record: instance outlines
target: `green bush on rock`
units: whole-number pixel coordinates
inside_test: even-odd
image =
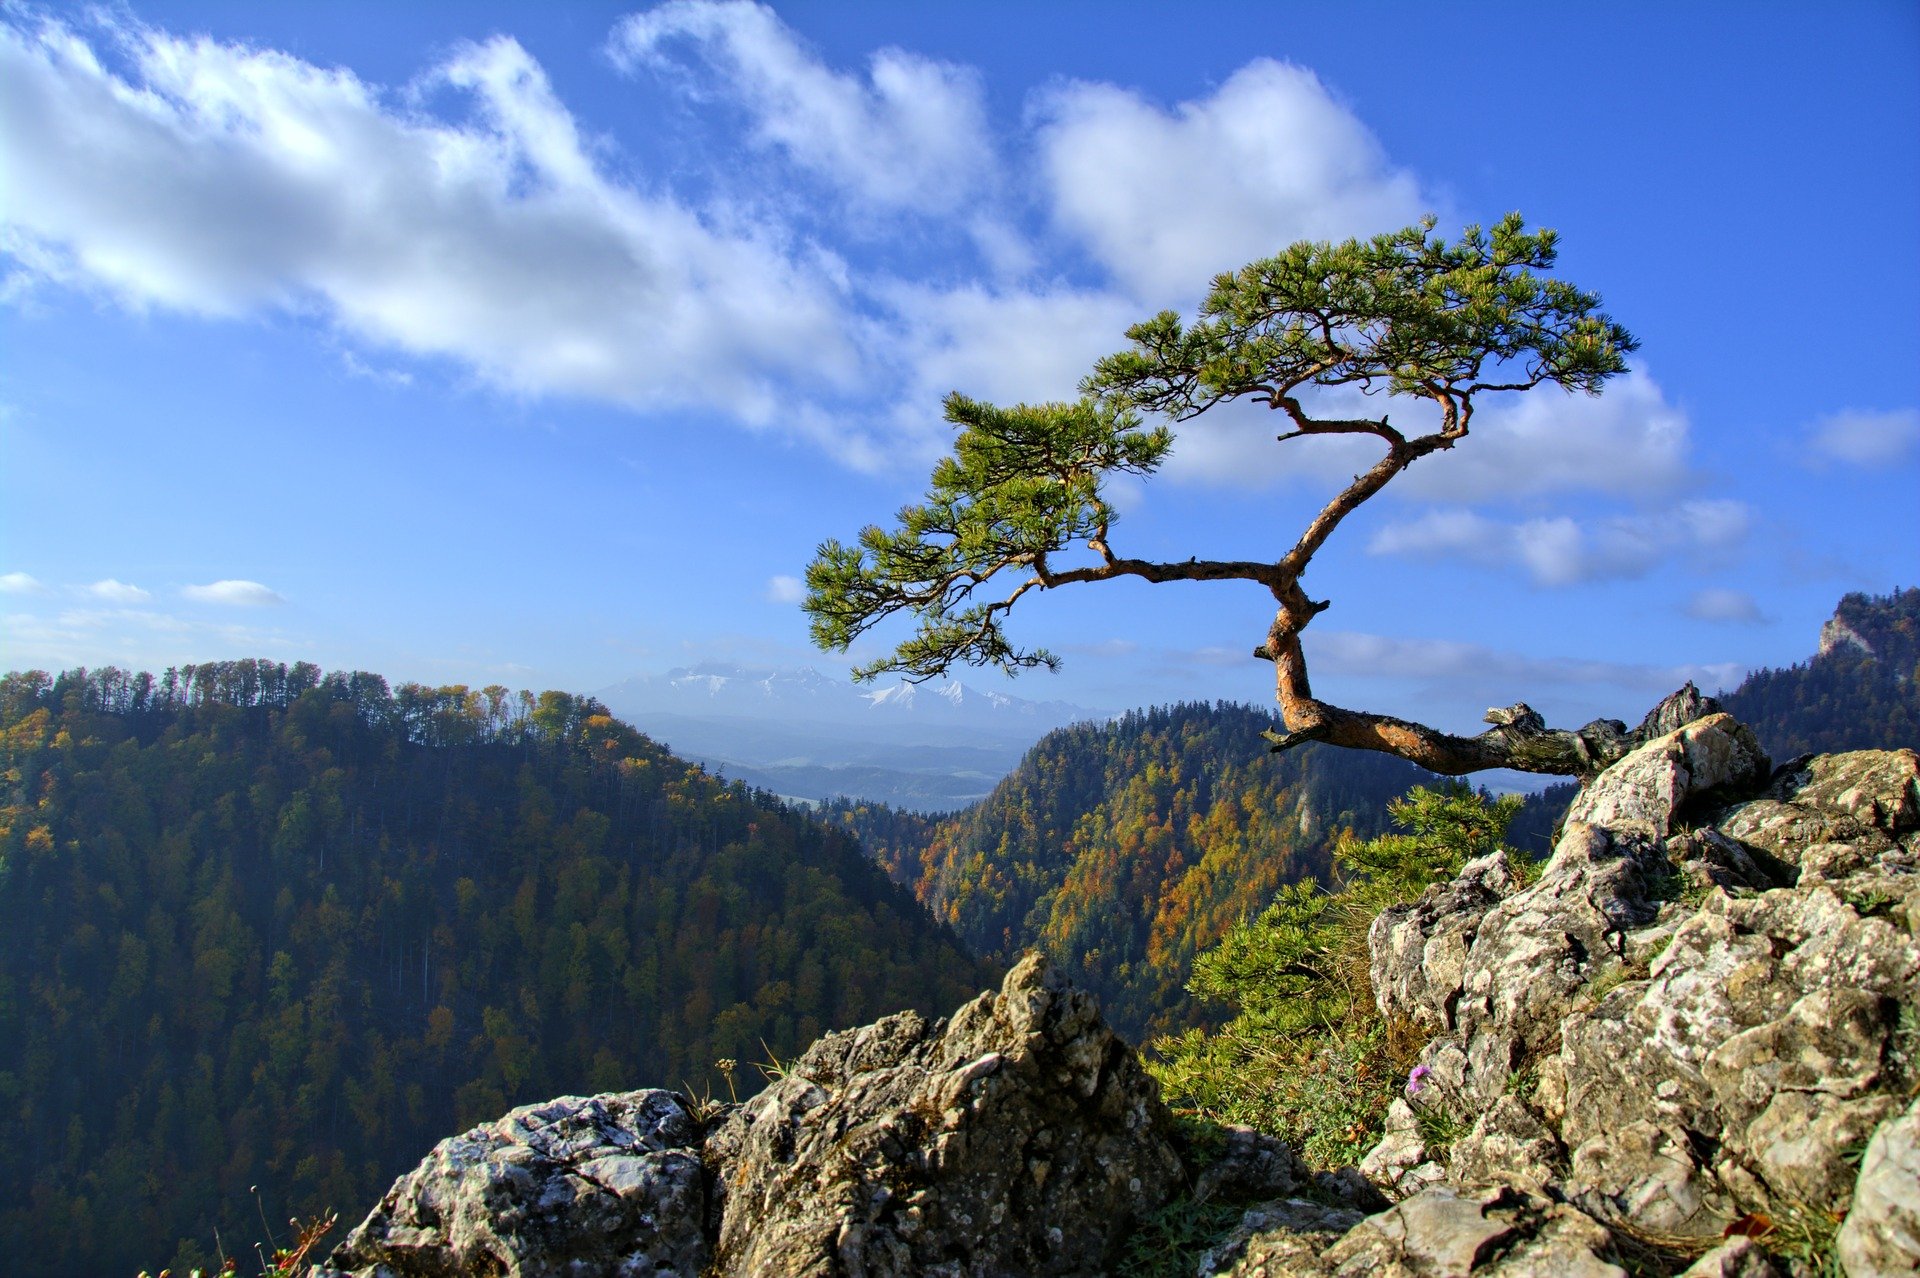
[[[1238,1013],[1214,1034],[1197,1029],[1154,1041],[1150,1066],[1170,1104],[1204,1120],[1248,1126],[1290,1140],[1310,1164],[1325,1167],[1352,1166],[1378,1141],[1387,1107],[1410,1084],[1407,1072],[1422,1038],[1380,1016],[1369,976],[1368,928],[1382,909],[1418,898],[1430,885],[1451,878],[1468,861],[1501,849],[1501,838],[1522,802],[1516,795],[1496,799],[1460,784],[1414,790],[1389,806],[1402,831],[1363,841],[1349,838],[1335,850],[1337,885],[1331,890],[1308,880],[1291,885],[1255,920],[1239,924],[1196,962],[1190,992],[1235,1007]],[[1520,854],[1504,849],[1516,877],[1525,878],[1531,867]]]

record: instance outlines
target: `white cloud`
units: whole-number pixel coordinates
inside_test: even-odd
[[[1328,499],[1353,477],[1373,464],[1385,451],[1383,443],[1370,437],[1344,435],[1277,442],[1279,433],[1293,429],[1283,414],[1244,400],[1223,403],[1192,419],[1174,425],[1176,444],[1163,469],[1168,477],[1183,483],[1257,490],[1300,483],[1322,486]],[[1354,392],[1309,396],[1308,411],[1330,417],[1377,416],[1381,405]]]
[[[1511,522],[1499,521],[1463,508],[1434,509],[1414,518],[1387,524],[1369,541],[1368,552],[1431,558],[1461,557],[1494,568],[1522,567],[1538,585],[1562,586],[1597,580],[1641,577],[1669,556],[1702,555],[1730,548],[1744,539],[1751,527],[1752,513],[1742,502],[1720,499],[1689,500],[1664,511],[1612,517],[1584,524],[1566,515]]]
[[[1696,592],[1689,600],[1685,608],[1687,615],[1699,620],[1722,623],[1759,624],[1766,620],[1756,600],[1746,592],[1724,588],[1707,588]]]
[[[1831,414],[1815,423],[1809,433],[1809,442],[1818,460],[1865,467],[1899,465],[1920,451],[1920,409],[1901,409],[1881,412],[1854,410]]]
[[[1493,395],[1477,408],[1469,437],[1455,448],[1417,462],[1396,485],[1401,495],[1466,502],[1582,490],[1632,497],[1671,491],[1688,479],[1689,424],[1685,414],[1667,402],[1659,386],[1644,372],[1636,371],[1610,381],[1599,397],[1543,386],[1523,394]]]
[[[806,587],[800,579],[790,575],[775,575],[768,579],[765,589],[765,597],[770,602],[783,605],[797,605],[806,598]]]
[[[24,572],[11,572],[0,576],[0,593],[12,594],[35,595],[47,593],[45,586],[32,576]]]
[[[1195,301],[1214,275],[1271,254],[1300,239],[1341,239],[1393,229],[1414,222],[1431,205],[1411,175],[1389,165],[1375,136],[1306,69],[1261,57],[1238,69],[1210,98],[1182,103],[1169,112],[1116,85],[1075,82],[1055,90],[1038,103],[1040,159],[1056,220],[1141,298],[1155,305]]]
[[[1615,380],[1600,397],[1569,393],[1554,387],[1488,397],[1476,411],[1469,436],[1456,447],[1418,460],[1384,492],[1394,498],[1469,503],[1517,500],[1582,490],[1630,498],[1669,493],[1689,480],[1690,426],[1685,414],[1667,402],[1659,386],[1643,372],[1634,372]],[[1222,404],[1177,427],[1178,443],[1165,468],[1169,476],[1188,483],[1257,489],[1302,482],[1323,487],[1327,498],[1385,453],[1380,441],[1363,436],[1275,439],[1292,426],[1279,412],[1245,401]],[[1329,418],[1387,417],[1406,434],[1439,428],[1438,411],[1424,401],[1366,395],[1350,387],[1314,391],[1304,397],[1309,413]]]
[[[872,55],[865,80],[827,68],[770,7],[741,0],[673,0],[625,19],[615,28],[608,50],[624,68],[672,66],[675,45],[688,45],[722,94],[736,100],[751,116],[757,142],[783,151],[797,165],[875,204],[937,213],[963,207],[994,172],[994,156],[988,139],[981,83],[977,71],[886,48]]]
[[[48,669],[109,665],[157,671],[167,666],[207,660],[212,656],[254,655],[291,659],[312,654],[312,642],[272,629],[187,619],[149,609],[110,607],[69,609],[52,616],[22,613],[8,618],[0,651],[0,667],[19,669],[35,666]]]
[[[150,592],[133,585],[109,578],[101,580],[83,588],[83,592],[93,597],[115,603],[126,604],[142,602],[151,599]]]
[[[1519,688],[1555,688],[1573,685],[1604,685],[1663,694],[1690,680],[1708,690],[1732,686],[1745,671],[1734,662],[1662,665],[1557,657],[1539,657],[1497,649],[1481,644],[1441,640],[1397,638],[1366,633],[1308,629],[1301,638],[1313,673],[1361,678],[1470,679],[1489,686]]]
[[[892,333],[904,388],[892,412],[891,436],[902,441],[919,441],[924,462],[946,450],[952,434],[941,418],[941,402],[951,390],[999,403],[1071,400],[1096,359],[1125,345],[1124,328],[1139,316],[1125,300],[1110,293],[1070,289],[1000,290],[974,285],[945,290],[897,283],[878,291],[893,315]]]
[[[318,314],[354,339],[407,354],[448,357],[512,393],[581,395],[646,410],[681,405],[717,406],[752,424],[775,426],[793,389],[850,385],[858,360],[843,330],[841,287],[831,260],[793,247],[778,230],[700,213],[610,178],[551,89],[542,68],[511,38],[460,47],[427,80],[453,88],[468,116],[448,121],[395,105],[380,86],[276,52],[138,28],[113,28],[129,70],[110,71],[86,40],[54,22],[29,29],[0,22],[0,148],[8,157],[8,179],[0,188],[0,246],[22,270],[63,283],[99,288],[130,306],[239,317],[275,309]]]
[[[286,602],[282,596],[263,584],[248,580],[224,579],[203,585],[189,585],[182,588],[181,593],[184,597],[195,602],[232,606],[254,607],[280,605]]]

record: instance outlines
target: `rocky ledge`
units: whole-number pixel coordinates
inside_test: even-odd
[[[1744,1275],[1920,1275],[1920,765],[1908,749],[1802,759],[1774,770],[1742,724],[1712,712],[1642,746],[1587,786],[1538,880],[1523,884],[1496,855],[1374,922],[1371,971],[1382,1012],[1428,1038],[1382,1140],[1357,1170],[1310,1172],[1282,1142],[1235,1130],[1203,1160],[1188,1149],[1131,1048],[1107,1029],[1092,1001],[1034,956],[946,1021],[905,1014],[820,1040],[753,1100],[701,1115],[676,1093],[645,1091],[532,1105],[439,1145],[342,1244],[314,1278],[591,1275],[1092,1275],[1109,1273],[1138,1222],[1177,1197],[1257,1203],[1199,1260],[1199,1274],[1323,1278],[1339,1275]]]

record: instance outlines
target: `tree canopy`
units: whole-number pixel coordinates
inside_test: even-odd
[[[1490,712],[1491,731],[1467,739],[1387,716],[1338,708],[1313,696],[1299,635],[1328,602],[1310,599],[1301,582],[1311,560],[1343,520],[1413,462],[1465,440],[1480,397],[1547,384],[1592,394],[1625,368],[1636,339],[1599,309],[1599,296],[1543,274],[1556,262],[1555,232],[1529,229],[1516,212],[1486,230],[1472,225],[1453,243],[1433,234],[1434,219],[1368,240],[1302,242],[1215,280],[1194,322],[1166,310],[1126,331],[1132,346],[1097,362],[1076,401],[1000,407],[953,393],[945,415],[958,429],[953,454],[936,464],[926,501],[901,509],[895,530],[867,526],[852,545],[827,539],[808,568],[806,604],[816,644],[838,652],[896,613],[912,617],[916,629],[889,654],[854,671],[862,679],[893,671],[919,682],[963,663],[1017,671],[1059,665],[1054,653],[1015,646],[1003,627],[1013,605],[1030,592],[1132,576],[1152,582],[1244,579],[1268,589],[1279,606],[1255,657],[1272,662],[1287,732],[1270,734],[1276,751],[1311,739],[1392,753],[1448,775],[1501,766],[1553,773],[1589,772],[1618,756],[1629,738],[1623,725],[1608,719],[1575,731],[1550,731],[1525,703]],[[1102,495],[1108,477],[1156,471],[1175,442],[1169,426],[1243,398],[1284,414],[1280,443],[1327,435],[1372,435],[1384,449],[1378,460],[1332,496],[1275,560],[1151,560],[1123,557],[1112,544],[1115,510]],[[1388,417],[1319,417],[1302,396],[1341,387],[1429,404],[1422,429],[1396,428]]]

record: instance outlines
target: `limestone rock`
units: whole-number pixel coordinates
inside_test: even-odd
[[[1460,1184],[1503,1184],[1539,1193],[1557,1180],[1566,1160],[1564,1152],[1553,1132],[1517,1096],[1505,1095],[1478,1117],[1468,1135],[1451,1149],[1447,1168],[1449,1179]]]
[[[1101,1021],[1093,997],[1075,990],[1035,954],[1014,967],[1000,990],[963,1007],[949,1022],[930,1023],[911,1013],[820,1040],[792,1065],[786,1076],[735,1112],[709,1144],[709,1159],[726,1194],[715,1273],[746,1276],[1085,1275],[1100,1274],[1131,1221],[1169,1199],[1185,1175],[1171,1138],[1171,1119],[1132,1050]]]
[[[1359,1172],[1394,1198],[1408,1197],[1442,1177],[1445,1168],[1429,1159],[1429,1150],[1420,1130],[1418,1116],[1405,1099],[1395,1098],[1385,1115],[1383,1137],[1361,1162]]]
[[[1856,1278],[1887,1278],[1920,1274],[1920,1101],[1915,1101],[1899,1116],[1883,1124],[1867,1146],[1853,1193],[1853,1206],[1838,1236],[1837,1251],[1848,1273]]]
[[[1636,1226],[1658,1234],[1692,1238],[1721,1236],[1727,1222],[1737,1215],[1728,1193],[1698,1160],[1685,1130],[1641,1118],[1621,1125],[1612,1132],[1591,1136],[1573,1151],[1567,1191],[1573,1200],[1601,1218],[1632,1221]]]
[[[1681,1274],[1679,1278],[1786,1278],[1786,1273],[1761,1246],[1746,1237],[1734,1237],[1703,1255]]]
[[[1287,1142],[1245,1126],[1230,1126],[1224,1129],[1225,1146],[1207,1163],[1193,1183],[1192,1196],[1201,1202],[1223,1194],[1243,1200],[1289,1196],[1313,1179],[1313,1172],[1303,1164]]]
[[[1312,1236],[1281,1228],[1253,1234],[1235,1264],[1225,1272],[1237,1278],[1359,1278],[1375,1275],[1397,1278],[1459,1278],[1474,1274],[1509,1278],[1626,1278],[1625,1271],[1601,1257],[1612,1241],[1607,1229],[1570,1206],[1505,1188],[1469,1190],[1440,1185],[1424,1191],[1389,1210],[1360,1222],[1330,1247],[1320,1248]]]
[[[1575,804],[1541,880],[1520,891],[1480,862],[1377,923],[1369,938],[1381,1009],[1431,1029],[1418,1105],[1438,1104],[1471,1132],[1442,1154],[1449,1186],[1491,1183],[1542,1193],[1648,1234],[1712,1239],[1744,1211],[1845,1213],[1858,1192],[1861,1245],[1901,1209],[1866,1205],[1870,1192],[1900,1202],[1895,1176],[1855,1180],[1849,1157],[1872,1137],[1899,1151],[1899,1111],[1920,1078],[1920,761],[1910,749],[1798,760],[1771,775],[1746,729],[1717,714],[1651,740],[1595,779]],[[1389,1192],[1421,1197],[1414,1172],[1428,1151],[1412,1108],[1401,1103],[1362,1168]],[[1721,1248],[1727,1265],[1749,1265],[1747,1248]]]
[[[1482,919],[1514,886],[1503,857],[1497,854],[1468,863],[1456,878],[1431,888],[1418,902],[1383,910],[1369,928],[1371,978],[1382,1015],[1402,1017],[1431,1033],[1453,1029],[1453,1011],[1463,986],[1467,958]]]
[[[1770,762],[1749,729],[1723,712],[1697,720],[1643,745],[1602,773],[1573,801],[1566,819],[1619,830],[1630,824],[1640,825],[1663,837],[1672,832],[1676,818],[1716,796],[1743,797],[1767,777]]]
[[[569,1097],[514,1109],[501,1119],[439,1143],[418,1168],[396,1182],[379,1205],[315,1273],[323,1278],[448,1278],[476,1274],[529,1278],[581,1273],[696,1277],[706,1262],[704,1177],[698,1155],[699,1127],[679,1095],[648,1090],[589,1098]]]
[[[1203,1254],[1195,1271],[1203,1277],[1228,1272],[1243,1273],[1286,1272],[1270,1267],[1289,1254],[1302,1264],[1313,1264],[1318,1255],[1364,1219],[1360,1212],[1300,1198],[1291,1198],[1261,1204],[1245,1212],[1237,1226],[1227,1237]],[[1260,1240],[1261,1263],[1270,1268],[1249,1270],[1235,1268],[1256,1239]],[[1320,1272],[1309,1267],[1307,1273]]]

